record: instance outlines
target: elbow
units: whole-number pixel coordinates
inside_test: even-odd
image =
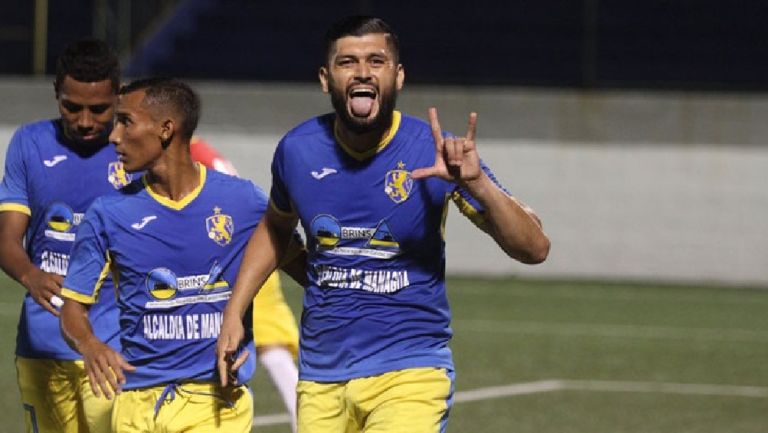
[[[546,260],[549,254],[551,245],[550,241],[547,236],[542,233],[542,235],[529,245],[530,246],[523,256],[518,258],[522,263],[527,264],[534,265],[542,263]]]

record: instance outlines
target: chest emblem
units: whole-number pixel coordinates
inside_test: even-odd
[[[409,171],[405,170],[405,165],[401,160],[397,165],[398,169],[387,171],[385,179],[385,185],[384,192],[396,203],[401,203],[408,199],[413,187],[413,180]]]
[[[234,231],[234,224],[231,216],[221,213],[221,208],[215,206],[214,210],[214,214],[206,219],[206,228],[209,238],[221,246],[226,246],[231,242]]]
[[[126,172],[122,163],[118,161],[109,163],[108,170],[108,181],[112,184],[115,189],[119,189],[131,183],[132,177],[130,173]]]

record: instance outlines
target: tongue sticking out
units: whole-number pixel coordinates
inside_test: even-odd
[[[360,96],[351,98],[351,104],[352,114],[357,117],[368,117],[371,112],[373,107],[374,99],[369,97],[363,97]]]

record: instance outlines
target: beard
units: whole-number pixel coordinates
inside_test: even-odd
[[[332,105],[337,115],[345,128],[357,134],[362,134],[374,131],[382,131],[388,129],[391,125],[393,114],[396,104],[397,94],[396,90],[384,93],[379,93],[379,104],[378,111],[374,117],[370,117],[364,118],[355,116],[350,113],[347,106],[347,96],[346,90],[335,88],[330,92]]]

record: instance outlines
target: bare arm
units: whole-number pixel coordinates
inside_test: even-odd
[[[296,217],[288,218],[280,215],[270,206],[248,242],[231,297],[225,309],[220,333],[216,348],[217,354],[219,373],[222,386],[226,386],[230,382],[229,373],[237,369],[245,361],[248,352],[244,351],[240,358],[233,359],[244,336],[242,321],[245,312],[260,288],[269,276],[277,267],[280,260],[285,254],[297,221]]]
[[[59,312],[51,303],[51,299],[60,293],[63,277],[42,271],[31,262],[23,246],[23,239],[29,223],[29,216],[21,212],[13,211],[2,211],[0,215],[0,266],[8,275],[21,284],[29,291],[31,297],[44,308],[53,314],[58,316]]]
[[[540,221],[532,210],[497,187],[481,168],[475,140],[477,116],[475,112],[470,114],[468,130],[465,137],[443,137],[435,108],[429,108],[429,118],[436,149],[436,163],[431,167],[414,170],[411,177],[418,179],[435,176],[457,183],[471,195],[485,208],[484,223],[481,228],[492,236],[506,254],[524,263],[533,264],[543,262],[549,253],[550,243],[543,231]]]
[[[88,306],[71,299],[65,299],[61,312],[61,318],[60,323],[62,334],[69,345],[75,350],[83,355],[83,359],[93,392],[98,397],[102,392],[106,398],[111,399],[115,394],[120,393],[122,386],[126,381],[123,370],[133,371],[135,368],[125,361],[122,356],[100,340],[94,334],[88,316]]]

